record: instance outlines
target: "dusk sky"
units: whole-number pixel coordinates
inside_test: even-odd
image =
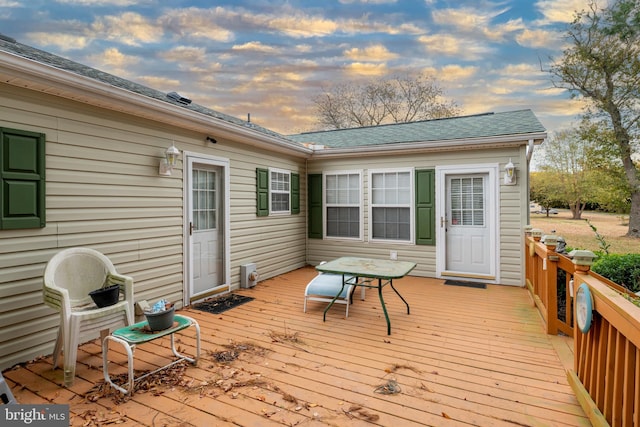
[[[454,100],[465,115],[531,108],[549,132],[576,124],[582,106],[566,92],[552,87],[548,73],[549,57],[560,58],[565,41],[563,35],[576,10],[585,9],[588,0],[288,0],[0,0],[0,32],[20,42],[165,92],[175,91],[197,103],[243,119],[250,113],[253,122],[278,132],[288,134],[317,129],[312,100],[323,88],[336,82],[359,81],[406,73],[425,73],[436,78],[448,98]]]

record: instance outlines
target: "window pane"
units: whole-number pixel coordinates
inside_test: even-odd
[[[271,198],[271,206],[273,211],[289,211],[289,195],[285,193],[272,193]]]
[[[397,199],[398,197],[397,203],[400,204],[409,204],[411,201],[411,194],[410,189],[399,189],[397,193]]]
[[[340,204],[349,204],[349,194],[348,190],[344,189],[339,189],[338,192],[338,198],[337,203]]]
[[[404,188],[408,189],[411,187],[410,174],[409,172],[405,172],[401,173],[398,173],[398,188]]]
[[[372,215],[373,231],[372,229],[373,238],[378,239],[401,240],[410,240],[410,208],[372,208]]]
[[[336,237],[344,237],[355,238],[359,237],[359,231],[360,227],[359,220],[359,208],[352,208],[330,207],[327,210],[327,236]]]
[[[207,192],[203,191],[199,191],[198,193],[198,197],[199,201],[198,204],[200,209],[207,209]]]
[[[484,178],[479,177],[459,178],[451,179],[450,184],[451,225],[484,226],[485,222],[484,213]]]
[[[384,193],[385,204],[397,204],[397,189],[393,188],[389,189],[390,188],[387,188]]]
[[[473,218],[474,225],[480,226],[484,226],[484,210],[474,210],[474,220]]]
[[[384,203],[384,191],[381,189],[373,189],[372,192],[372,203],[376,204],[380,204]]]
[[[359,188],[355,188],[357,189],[351,189],[349,192],[349,196],[348,198],[349,204],[354,205],[359,205],[360,199],[360,192]]]
[[[336,191],[327,189],[326,192],[326,203],[329,204],[333,204],[337,203],[337,196]]]

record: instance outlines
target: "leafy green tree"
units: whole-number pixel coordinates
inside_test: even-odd
[[[532,197],[539,203],[543,200],[556,201],[563,205],[568,205],[574,219],[580,219],[586,205],[594,196],[594,189],[597,185],[594,170],[589,160],[591,144],[582,140],[579,129],[562,130],[548,138],[543,145],[543,157],[540,161],[540,167],[542,174],[532,180]]]
[[[595,1],[590,1],[588,9],[577,13],[567,32],[567,36],[570,46],[565,50],[561,59],[553,63],[550,70],[554,86],[570,90],[574,95],[580,97],[586,101],[588,116],[599,121],[604,126],[612,131],[614,143],[626,178],[630,196],[629,226],[627,236],[640,238],[640,171],[631,156],[639,149],[635,141],[640,129],[640,0],[613,0],[607,8],[599,9]]]
[[[629,213],[631,193],[627,182],[623,165],[620,159],[619,151],[615,141],[615,136],[612,130],[602,126],[602,122],[590,121],[585,118],[579,129],[580,138],[584,141],[586,161],[590,170],[593,184],[590,194],[590,203],[598,205],[600,209],[610,212],[621,213]]]
[[[554,171],[541,171],[537,172],[532,172],[530,178],[530,198],[539,204],[546,212],[549,217],[549,211],[552,207],[564,205],[565,203],[558,195],[562,192],[558,177],[559,173]]]
[[[578,128],[562,131],[550,137],[534,154],[540,172],[532,176],[531,182],[532,190],[532,199],[546,207],[545,201],[551,206],[569,206],[573,219],[580,219],[586,205],[596,205],[603,210],[618,213],[628,213],[630,195],[623,168],[613,141],[614,136],[611,131],[585,119]]]

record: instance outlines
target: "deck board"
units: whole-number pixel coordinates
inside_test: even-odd
[[[117,405],[109,396],[90,403],[83,397],[97,383],[102,382],[101,348],[96,340],[81,346],[78,357],[77,378],[72,388],[62,388],[62,370],[52,370],[49,356],[4,372],[19,403],[70,403],[73,425],[85,425],[87,410],[123,419],[124,425],[144,425],[337,426],[391,425],[414,426],[586,426],[590,425],[566,379],[564,360],[571,356],[557,339],[546,336],[540,317],[524,289],[489,285],[486,290],[446,285],[440,280],[410,277],[393,282],[411,306],[411,315],[389,286],[383,291],[392,325],[392,335],[386,335],[386,325],[376,290],[368,289],[365,302],[357,291],[347,319],[343,305],[333,307],[322,322],[323,303],[309,302],[307,313],[303,313],[303,289],[316,272],[310,266],[259,283],[255,288],[237,291],[255,300],[217,315],[188,308],[180,312],[198,320],[202,330],[202,359],[197,367],[187,367],[185,380],[192,388],[166,388],[161,394],[139,393]],[[170,355],[168,337],[138,346],[135,353],[137,369],[149,369],[166,364]],[[225,364],[214,361],[212,354],[243,344],[255,345],[262,351],[241,353],[237,359]],[[118,345],[110,346],[111,373],[124,372],[125,353]],[[402,388],[399,394],[385,395],[373,391],[393,378]],[[189,329],[179,336],[177,345],[192,353],[196,342]],[[228,384],[243,380],[247,385],[226,390],[214,384]]]

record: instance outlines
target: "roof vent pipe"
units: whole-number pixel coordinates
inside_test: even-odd
[[[192,102],[190,99],[183,97],[177,93],[175,92],[168,92],[166,96],[171,99],[179,103],[186,105],[190,104]]]

